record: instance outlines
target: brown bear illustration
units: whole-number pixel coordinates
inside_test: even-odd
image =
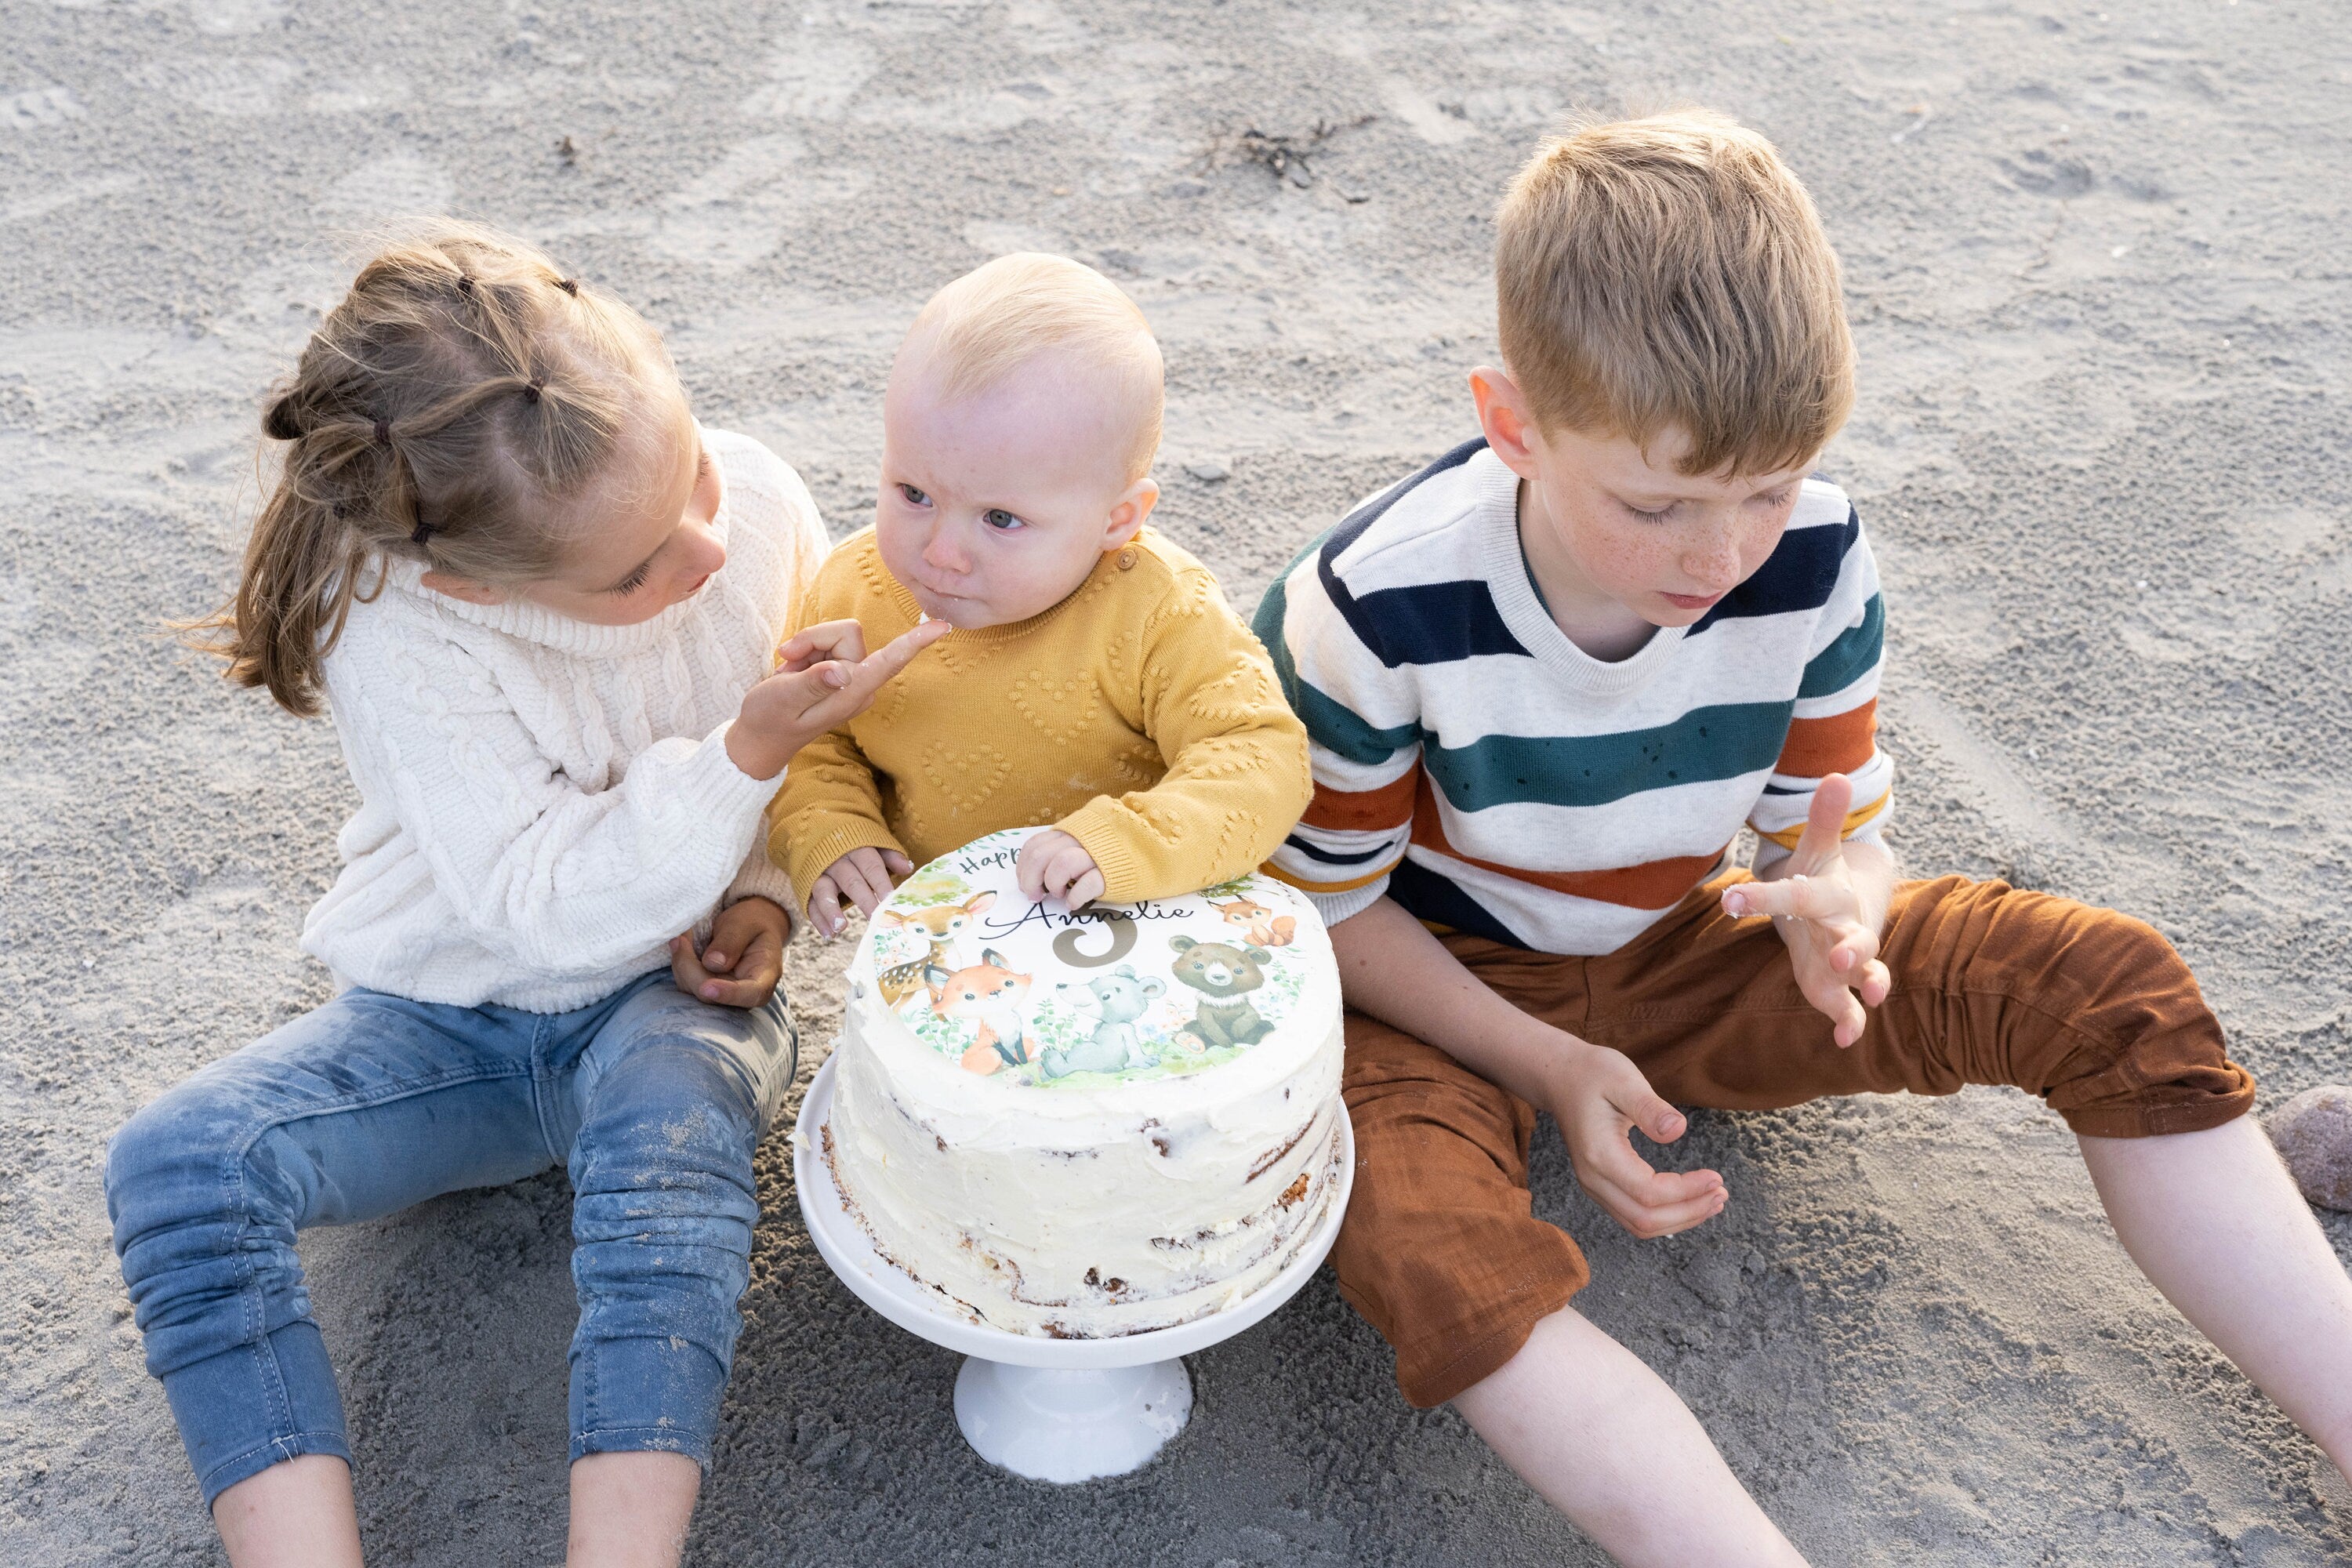
[[[1176,935],[1169,940],[1179,955],[1171,971],[1177,981],[1203,994],[1193,1020],[1177,1033],[1191,1036],[1204,1048],[1252,1045],[1273,1031],[1245,994],[1265,984],[1263,966],[1272,956],[1263,948],[1198,942],[1191,936]]]

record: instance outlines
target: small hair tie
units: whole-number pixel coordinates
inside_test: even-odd
[[[428,521],[420,516],[411,535],[412,543],[421,546],[425,545],[433,531],[432,526]]]
[[[373,421],[373,439],[376,444],[389,446],[391,432],[390,423],[387,419],[378,418]]]
[[[532,377],[522,390],[527,402],[535,405],[540,403],[544,384],[544,377]]]
[[[475,282],[470,276],[461,273],[458,278],[457,286],[460,293],[470,296],[475,292]]]
[[[577,279],[558,279],[554,286],[572,298],[577,298],[579,285]]]

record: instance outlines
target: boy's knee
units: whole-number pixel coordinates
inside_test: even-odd
[[[2068,935],[2061,949],[2074,1001],[2066,1010],[2067,1037],[2053,1045],[2060,1054],[2053,1078],[2043,1088],[2048,1102],[2077,1133],[2111,1137],[2146,1136],[2202,1130],[2231,1120],[2250,1110],[2255,1094],[2252,1076],[2229,1058],[2226,1037],[2185,961],[2164,935],[2144,921],[2109,910],[2071,904],[2066,910]]]

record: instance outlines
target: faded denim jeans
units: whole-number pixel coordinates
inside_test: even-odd
[[[426,1004],[357,988],[184,1080],[132,1117],[110,1143],[105,1183],[115,1239],[152,1373],[163,1382],[207,1506],[227,1487],[299,1454],[350,1456],[339,1393],[294,1249],[298,1230],[380,1217],[446,1192],[506,1184],[565,1163],[575,1193],[573,1273],[581,1316],[571,1348],[570,1454],[657,1449],[708,1461],[737,1333],[755,1218],[753,1152],[796,1068],[797,1039],[782,995],[750,1012],[711,1005],[679,991],[662,970],[588,1007],[556,1015]]]

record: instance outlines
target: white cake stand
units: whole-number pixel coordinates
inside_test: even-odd
[[[1061,1340],[1013,1333],[971,1321],[946,1300],[879,1256],[848,1209],[823,1154],[818,1131],[830,1120],[835,1061],[829,1058],[815,1072],[793,1133],[795,1182],[802,1214],[821,1257],[854,1294],[897,1326],[966,1356],[957,1379],[953,1402],[961,1430],[979,1455],[1023,1477],[1065,1484],[1131,1472],[1150,1461],[1189,1420],[1193,1393],[1181,1357],[1223,1342],[1270,1315],[1307,1282],[1334,1243],[1352,1185],[1355,1144],[1344,1104],[1337,1116],[1341,1142],[1338,1192],[1291,1261],[1266,1284],[1232,1306],[1182,1325],[1117,1338]]]

